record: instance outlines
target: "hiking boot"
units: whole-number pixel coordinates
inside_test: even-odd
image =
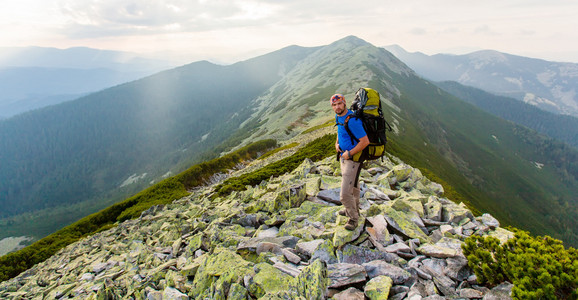
[[[353,231],[355,228],[356,230],[357,225],[357,221],[353,221],[350,219],[346,224],[344,227],[346,230]]]
[[[338,210],[338,214],[342,216],[346,216],[346,209],[344,208],[343,210],[342,208],[339,212]]]

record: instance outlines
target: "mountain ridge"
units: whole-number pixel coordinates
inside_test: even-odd
[[[578,64],[572,63],[554,62],[502,53],[494,50],[482,50],[462,55],[437,54],[430,56],[420,53],[410,53],[398,46],[388,46],[391,51],[403,61],[409,65],[421,75],[433,81],[455,81],[465,85],[476,87],[492,93],[514,98],[536,106],[548,111],[563,114],[578,116],[578,102],[576,87],[578,83]]]

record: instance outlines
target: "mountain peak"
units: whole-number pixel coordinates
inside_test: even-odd
[[[358,47],[361,46],[371,45],[370,43],[362,39],[352,35],[346,37],[336,41],[330,44],[331,45],[340,45],[344,44],[356,46]]]

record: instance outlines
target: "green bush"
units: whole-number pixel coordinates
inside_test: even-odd
[[[269,179],[272,176],[277,176],[292,171],[302,163],[305,158],[309,158],[315,162],[329,156],[335,155],[335,144],[336,134],[330,134],[319,138],[311,142],[305,146],[299,151],[288,157],[270,164],[260,169],[250,173],[245,174],[241,176],[227,179],[215,188],[219,196],[227,195],[234,191],[244,190],[247,185],[252,186],[259,184],[261,181]]]
[[[283,146],[275,149],[274,149],[264,154],[257,159],[261,160],[270,156],[274,155],[274,154],[286,149],[289,149],[295,147],[299,145],[299,143],[295,142]]]
[[[491,285],[495,285],[504,281],[508,281],[514,284],[512,295],[514,299],[578,299],[578,251],[572,247],[565,249],[561,241],[548,236],[542,237],[531,237],[527,232],[515,229],[515,237],[502,245],[497,238],[474,236],[468,238],[462,246],[469,265],[477,276],[479,282]]]

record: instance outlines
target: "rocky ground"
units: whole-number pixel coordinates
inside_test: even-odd
[[[46,261],[37,265],[13,279],[0,284],[0,298],[19,299],[330,299],[509,299],[512,285],[505,283],[491,289],[479,285],[468,266],[460,247],[464,239],[472,235],[492,235],[503,241],[513,237],[512,233],[499,227],[498,221],[488,214],[476,218],[463,204],[457,204],[443,197],[443,187],[427,179],[417,170],[396,159],[371,162],[361,173],[362,194],[360,223],[354,231],[347,231],[343,227],[348,219],[338,215],[340,177],[338,164],[333,157],[316,163],[306,160],[295,171],[223,198],[212,197],[213,187],[198,189],[189,196],[166,206],[155,206],[144,212],[139,219],[126,221],[111,229],[88,237],[63,249]]]

